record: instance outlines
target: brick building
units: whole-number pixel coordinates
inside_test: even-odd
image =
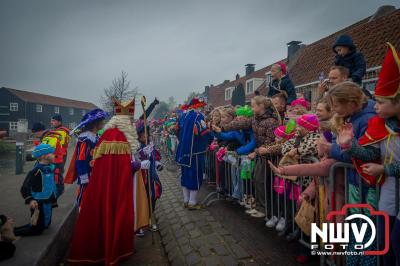
[[[321,73],[327,76],[330,68],[334,63],[334,54],[332,50],[332,46],[338,36],[344,34],[350,35],[358,49],[364,54],[367,65],[367,72],[363,79],[363,87],[373,92],[385,53],[387,48],[385,43],[390,42],[400,51],[400,9],[396,9],[392,6],[382,6],[372,15],[313,43],[306,45],[299,41],[293,41],[288,43],[288,53],[285,59],[280,60],[287,63],[289,74],[296,88],[297,92],[301,92],[305,94],[307,98],[315,99],[316,91]],[[242,78],[237,75],[234,81],[226,80],[222,84],[206,86],[204,94],[211,105],[216,106],[230,104],[233,90],[241,83],[244,89],[247,103],[254,95],[254,91],[258,90],[265,96],[270,78],[270,68],[275,62],[270,63],[272,64],[255,71],[254,65],[250,64],[246,65],[246,73]]]

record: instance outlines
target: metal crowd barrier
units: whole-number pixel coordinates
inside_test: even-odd
[[[293,182],[290,180],[284,179],[283,197],[279,196],[274,189],[274,175],[271,169],[265,163],[264,192],[265,212],[268,218],[275,216],[279,218],[283,216],[287,222],[291,220],[291,233],[295,231],[297,226],[294,219],[299,206],[295,197]],[[237,158],[237,165],[232,165],[225,161],[217,163],[215,151],[207,151],[205,160],[206,164],[205,171],[207,184],[215,186],[215,191],[208,194],[203,203],[208,206],[217,201],[231,199],[233,191],[232,176],[232,168],[240,167],[240,158]],[[315,217],[318,224],[322,223],[326,220],[325,213],[330,211],[339,210],[336,205],[335,186],[338,170],[343,171],[345,195],[344,204],[349,203],[349,193],[347,172],[354,169],[353,165],[348,163],[336,162],[330,168],[329,175],[325,177],[321,176],[319,178],[318,197],[314,200],[319,202],[319,208],[315,213],[319,213],[319,217]],[[257,199],[257,184],[253,173],[252,179],[248,180],[239,179],[243,188],[243,194],[252,195]],[[320,265],[335,265],[334,256],[327,257],[320,255]],[[305,247],[310,248],[309,238],[300,230],[300,237],[298,241]],[[399,199],[400,195],[399,186],[399,179],[396,179],[396,207],[400,213]],[[304,158],[298,163],[314,163],[318,162],[317,158],[312,157],[308,158]],[[325,194],[328,193],[331,209],[325,211]],[[302,185],[304,177],[298,177],[298,181],[300,185],[300,189],[299,196],[306,189]],[[378,205],[380,194],[380,188],[377,184],[376,191],[376,201]],[[276,166],[279,161],[279,157],[270,157],[266,160],[271,160]],[[219,164],[222,164],[223,174],[217,175]],[[363,183],[359,179],[359,192],[362,191]],[[365,203],[362,196],[358,203]],[[381,265],[381,257],[377,261],[377,265]],[[293,197],[289,200],[288,193],[292,193]],[[325,191],[325,183],[329,184]],[[378,231],[377,236],[381,233]],[[320,251],[325,251],[321,248]]]
[[[338,170],[343,170],[345,192],[344,199],[344,204],[353,203],[356,202],[350,202],[349,193],[348,171],[356,169],[352,164],[340,162],[336,162],[331,166],[329,176],[329,191],[331,199],[332,207],[331,211],[340,210],[335,204],[335,186]],[[400,210],[400,201],[399,203],[400,195],[399,178],[395,178],[395,209],[399,214]],[[358,184],[358,193],[361,194],[357,203],[367,203],[362,195],[364,181],[359,177]],[[381,192],[381,188],[378,183],[376,186],[375,201],[378,210],[380,196]],[[375,219],[374,221],[376,225],[377,231],[376,237],[385,233],[380,231],[380,227],[379,220]],[[376,265],[383,265],[382,255],[377,257]],[[379,241],[376,240],[377,250],[380,250],[384,247],[381,247]],[[328,258],[325,263],[332,264],[332,260],[331,262]]]

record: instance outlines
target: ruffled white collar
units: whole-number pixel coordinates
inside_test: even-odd
[[[84,132],[78,135],[80,136],[77,137],[82,138],[87,138],[94,143],[97,142],[97,135],[90,131],[86,131]]]

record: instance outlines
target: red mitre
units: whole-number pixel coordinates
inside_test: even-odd
[[[394,98],[400,91],[400,61],[399,57],[400,57],[395,48],[391,43],[387,43],[388,49],[384,59],[375,90],[375,96],[389,98]]]

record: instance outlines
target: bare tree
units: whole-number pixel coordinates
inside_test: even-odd
[[[122,71],[120,76],[113,79],[111,85],[107,88],[104,89],[104,95],[100,98],[104,109],[111,114],[114,114],[114,110],[112,100],[113,97],[121,101],[127,101],[137,96],[138,94],[138,88],[136,87],[130,90],[130,82],[127,78],[128,74],[126,72]]]
[[[185,101],[186,105],[187,103],[188,105],[193,98],[201,96],[201,93],[193,91],[188,95],[188,96]]]
[[[177,103],[174,97],[175,96],[170,96],[167,101],[168,106],[170,110],[171,110],[177,106]]]

